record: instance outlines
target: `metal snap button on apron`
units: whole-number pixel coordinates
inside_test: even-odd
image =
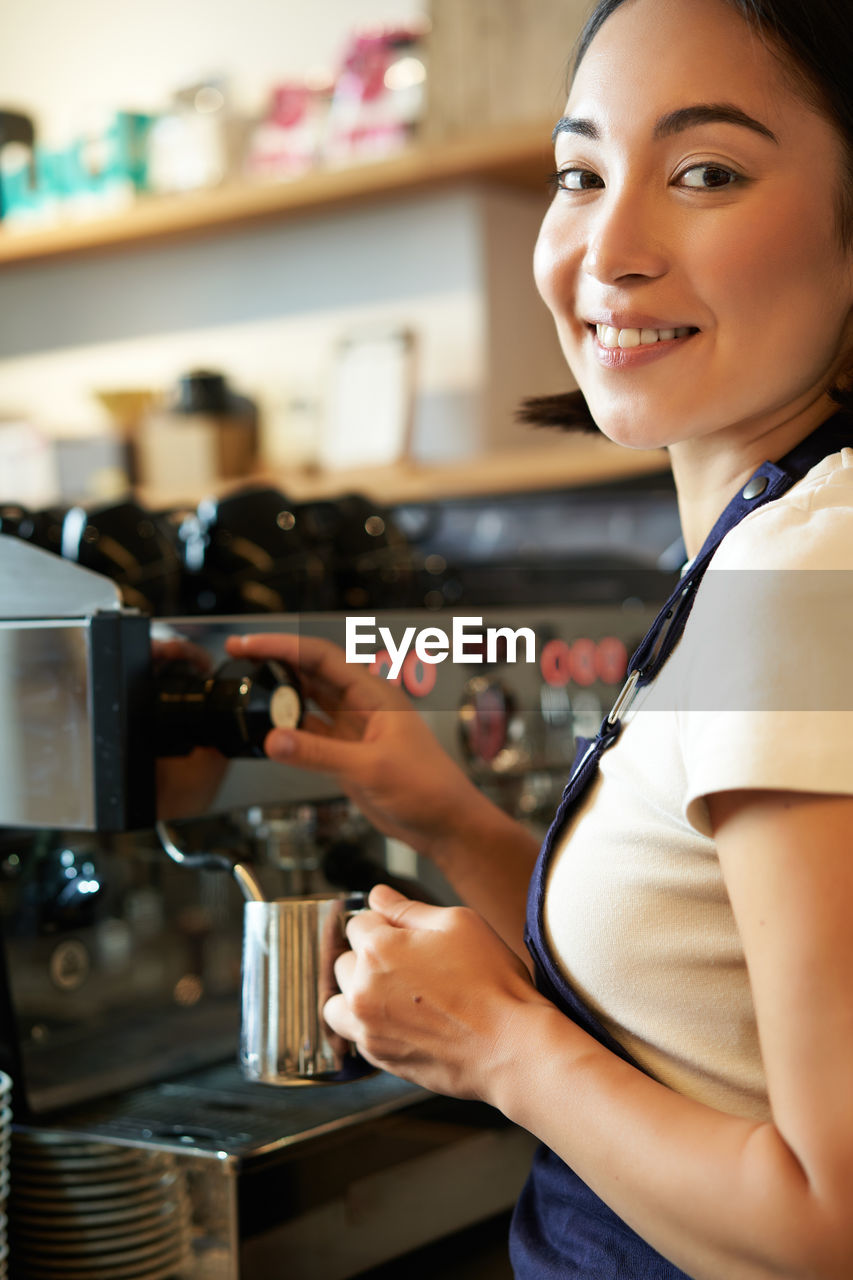
[[[770,480],[765,476],[754,476],[747,484],[742,492],[742,497],[747,500],[752,500],[762,495],[766,490]]]

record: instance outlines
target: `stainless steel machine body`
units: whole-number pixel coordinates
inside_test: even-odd
[[[122,607],[120,593],[110,580],[8,536],[0,535],[0,678],[4,711],[0,741],[0,820],[4,825],[118,830],[142,826],[154,819],[153,758],[140,725],[144,725],[150,650],[148,619]]]

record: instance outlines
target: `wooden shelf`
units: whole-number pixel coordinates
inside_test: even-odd
[[[484,454],[470,460],[439,465],[419,465],[405,461],[392,466],[335,471],[269,471],[222,484],[220,492],[233,492],[254,483],[277,487],[295,502],[334,497],[357,491],[384,504],[427,501],[442,497],[461,497],[584,486],[636,476],[669,472],[668,456],[663,450],[641,451],[622,448],[599,436],[575,436],[533,441],[529,447]],[[196,503],[210,493],[177,488],[169,492],[144,489],[138,495],[144,505],[154,508]]]
[[[41,229],[11,231],[0,228],[0,267],[85,254],[223,231],[263,221],[280,220],[311,212],[397,196],[464,180],[497,182],[503,185],[542,192],[544,203],[552,160],[549,123],[513,126],[435,143],[421,143],[389,159],[336,170],[319,170],[297,180],[228,186],[179,196],[144,197],[121,214]]]

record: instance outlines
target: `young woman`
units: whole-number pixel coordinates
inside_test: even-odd
[[[426,907],[380,886],[349,930],[353,949],[336,966],[341,992],[327,1004],[328,1021],[376,1064],[443,1093],[485,1099],[543,1141],[514,1219],[511,1250],[518,1277],[740,1280],[787,1276],[847,1280],[853,1275],[853,706],[841,679],[812,699],[808,680],[788,697],[805,659],[832,675],[850,650],[839,600],[853,568],[853,420],[838,408],[853,359],[853,50],[849,7],[834,0],[603,0],[582,37],[566,112],[554,131],[557,189],[536,249],[535,276],[597,427],[627,447],[666,446],[672,459],[689,562],[659,626],[634,662],[637,674],[582,765],[538,860],[529,836],[476,792],[392,689],[346,666],[342,653],[320,642],[268,636],[233,641],[231,651],[297,660],[320,711],[297,733],[273,732],[266,747],[274,759],[331,772],[372,821],[431,857],[473,909]],[[720,626],[720,582],[747,583]],[[524,950],[524,900],[533,873]]]

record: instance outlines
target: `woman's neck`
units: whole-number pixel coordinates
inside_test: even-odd
[[[779,459],[832,415],[838,408],[828,395],[823,395],[805,409],[767,429],[748,433],[741,428],[736,432],[720,432],[711,437],[682,441],[668,447],[676,486],[682,530],[688,557],[692,559],[697,554],[722,511],[762,463]]]

